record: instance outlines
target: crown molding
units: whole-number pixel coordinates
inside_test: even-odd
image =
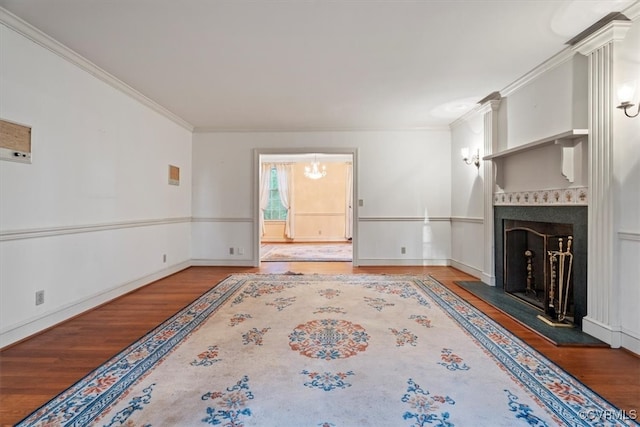
[[[495,99],[490,99],[487,101],[479,103],[472,109],[451,123],[448,128],[453,129],[461,125],[471,119],[479,115],[484,114],[490,111],[497,111],[502,100],[502,98]]]
[[[179,125],[189,131],[193,133],[194,126],[136,90],[122,81],[102,69],[79,54],[0,6],[0,22],[9,28],[44,48],[66,60],[104,82]]]
[[[640,19],[640,0],[638,0],[628,7],[622,12],[626,17],[632,21],[636,21]]]
[[[447,124],[442,126],[434,126],[398,128],[386,128],[382,127],[378,128],[310,128],[229,128],[207,127],[196,127],[192,130],[194,134],[220,133],[344,133],[351,132],[356,133],[360,132],[364,133],[369,132],[412,132],[435,131],[449,131]]]
[[[587,56],[594,51],[611,42],[623,40],[633,23],[629,20],[614,20],[583,39],[571,48],[583,55]]]
[[[572,59],[575,53],[569,46],[545,61],[515,81],[500,91],[503,98],[509,96],[535,79],[549,71]]]

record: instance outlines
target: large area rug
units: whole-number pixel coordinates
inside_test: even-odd
[[[208,425],[231,426],[466,426],[635,425],[634,421],[621,419],[616,408],[430,277],[370,275],[329,276],[317,275],[240,275],[231,276],[19,424],[23,426],[191,426]]]
[[[284,262],[309,261],[313,262],[326,261],[352,261],[352,243],[332,243],[314,244],[292,243],[284,243],[282,244],[265,244],[261,246],[261,261],[270,262]]]

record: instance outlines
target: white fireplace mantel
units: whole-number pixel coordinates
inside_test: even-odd
[[[499,152],[484,156],[482,160],[494,160],[525,152],[531,150],[543,147],[548,145],[559,144],[565,146],[574,146],[578,142],[585,139],[588,135],[588,129],[572,129],[565,132],[538,140],[513,147]]]
[[[484,156],[482,160],[491,160],[495,161],[501,159],[514,155],[551,145],[560,145],[562,148],[562,175],[571,183],[575,182],[574,175],[574,149],[577,144],[588,140],[588,129],[572,129],[565,132],[514,147],[495,153]]]

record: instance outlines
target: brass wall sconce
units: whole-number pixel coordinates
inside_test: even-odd
[[[470,153],[469,148],[462,148],[461,151],[462,158],[465,163],[469,165],[473,164],[478,168],[479,168],[480,162],[479,153],[479,149],[476,149],[476,153],[470,156]]]
[[[640,111],[640,106],[639,104],[635,114],[630,114],[628,110],[636,105],[630,102],[632,101],[635,92],[636,86],[635,80],[631,82],[627,82],[621,85],[618,90],[618,97],[621,103],[617,108],[623,110],[625,115],[630,118],[633,118],[639,115]]]

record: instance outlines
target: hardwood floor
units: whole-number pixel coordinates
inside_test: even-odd
[[[319,263],[263,263],[260,268],[216,267],[192,267],[149,285],[68,321],[29,339],[0,351],[0,425],[12,425],[54,397],[209,289],[230,274],[243,272],[283,273],[288,271],[306,273],[430,274],[441,282],[618,407],[627,411],[640,411],[640,357],[621,349],[595,348],[557,347],[541,337],[456,285],[453,281],[474,280],[471,276],[449,267],[354,267],[349,262],[324,262]]]

